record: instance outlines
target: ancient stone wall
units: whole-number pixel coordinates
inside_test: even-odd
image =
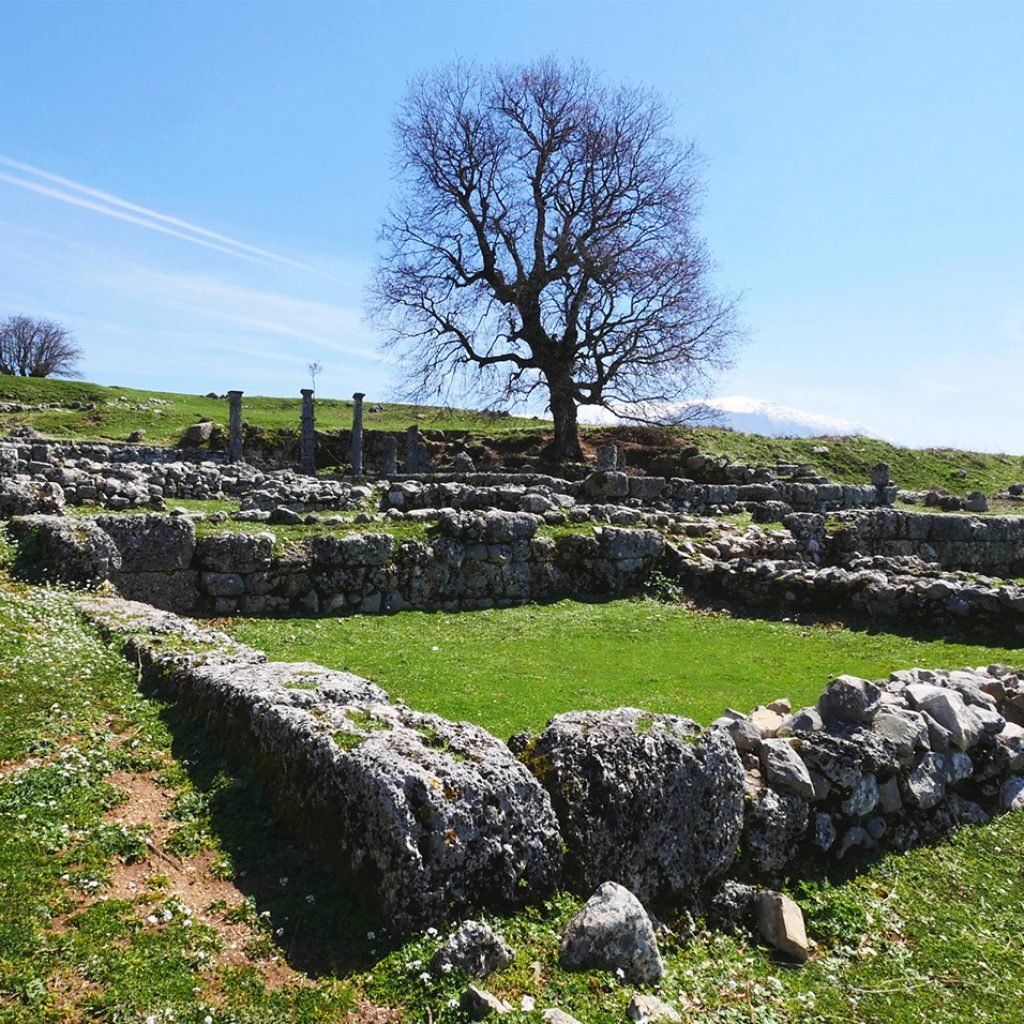
[[[219,634],[150,607],[109,597],[89,597],[80,603],[89,618],[121,640],[126,656],[235,755],[262,773],[272,800],[287,823],[399,929],[434,925],[477,909],[499,912],[546,897],[560,882],[587,894],[598,880],[618,882],[652,905],[716,907],[724,880],[767,881],[799,869],[801,859],[843,858],[875,849],[902,849],[946,834],[962,822],[981,823],[999,811],[1024,809],[1024,684],[1021,674],[1003,666],[954,672],[910,670],[875,683],[843,675],[829,683],[816,706],[794,710],[782,699],[747,715],[730,710],[707,730],[686,718],[630,708],[556,715],[538,737],[520,735],[504,744],[481,729],[395,705],[370,681],[310,664],[266,663],[262,655]]]
[[[229,532],[197,538],[188,518],[157,515],[80,517],[70,526],[63,517],[29,516],[12,521],[16,533],[35,536],[42,559],[53,574],[70,582],[87,583],[107,575],[123,596],[182,613],[235,614],[382,612],[409,608],[478,609],[572,596],[624,594],[638,587],[659,558],[666,542],[658,531],[605,527],[553,537],[537,535],[543,521],[537,514],[496,512],[478,513],[448,510],[440,514],[436,538],[399,540],[387,533],[322,533],[277,549],[274,534]]]
[[[913,556],[939,565],[944,569],[980,572],[1011,578],[1024,576],[1024,516],[976,516],[923,513],[889,509],[877,509],[857,515],[836,515],[829,525],[828,547],[832,561],[838,561],[846,554],[898,557]]]

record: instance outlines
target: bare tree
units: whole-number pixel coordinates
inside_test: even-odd
[[[420,397],[460,388],[496,401],[523,401],[539,388],[546,390],[555,430],[552,454],[557,458],[579,458],[577,405],[599,404],[640,419],[693,393],[711,370],[727,365],[731,344],[739,338],[734,299],[718,296],[709,281],[710,257],[694,226],[702,189],[699,154],[669,135],[670,116],[659,98],[648,90],[627,86],[608,88],[582,64],[562,67],[546,59],[528,67],[484,69],[461,61],[414,80],[394,122],[404,191],[381,231],[385,247],[371,291],[371,315],[387,332],[387,347],[401,352],[406,394]]]
[[[35,319],[25,316],[12,316],[0,324],[0,373],[32,377],[47,377],[55,374],[66,377],[81,377],[76,365],[83,354],[70,331],[59,323],[45,319]]]
[[[317,377],[323,370],[323,365],[318,361],[312,361],[307,364],[307,372],[309,373],[313,390],[315,391]]]

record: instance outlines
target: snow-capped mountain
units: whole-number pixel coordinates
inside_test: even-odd
[[[695,402],[668,405],[646,409],[644,417],[669,422],[678,417],[680,412],[697,411],[704,407],[711,415],[710,422],[740,431],[770,436],[807,436],[865,434],[866,428],[846,419],[811,412],[743,396],[730,396]],[[590,406],[579,408],[580,422],[595,424],[613,424],[624,421],[618,415],[603,408]]]

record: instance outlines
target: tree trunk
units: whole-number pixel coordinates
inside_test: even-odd
[[[558,461],[574,461],[583,459],[578,436],[577,409],[572,378],[569,373],[545,373],[548,384],[550,399],[550,407],[554,422],[554,439],[548,450],[552,457]]]

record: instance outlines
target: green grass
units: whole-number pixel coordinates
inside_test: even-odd
[[[872,466],[882,462],[890,464],[892,481],[903,490],[923,490],[937,486],[962,495],[979,490],[991,495],[1013,483],[1024,481],[1024,455],[990,454],[950,449],[915,449],[896,446],[880,440],[859,436],[804,438],[773,438],[727,430],[706,427],[683,431],[683,436],[704,454],[726,455],[735,461],[772,465],[777,460],[808,464],[830,480],[847,483],[868,483]],[[963,478],[954,475],[959,471],[967,473]],[[827,453],[814,452],[822,447],[827,448]]]
[[[53,409],[14,413],[0,413],[0,433],[18,425],[28,425],[51,437],[124,442],[134,430],[145,430],[145,443],[170,446],[179,442],[186,428],[204,417],[226,427],[228,416],[228,400],[186,394],[149,391],[46,378],[38,379],[1,375],[0,380],[0,400],[26,404],[79,402],[95,406],[89,410]],[[504,435],[538,427],[541,421],[520,417],[498,417],[474,411],[390,403],[377,403],[371,398],[364,403],[364,428],[372,430],[400,431],[416,423],[424,430],[458,430]],[[298,382],[295,398],[243,396],[243,418],[270,431],[289,429],[299,431],[301,400],[297,393],[303,382]],[[316,419],[318,430],[348,429],[352,426],[352,401],[317,398]],[[370,412],[371,405],[382,404],[381,412]]]
[[[724,455],[737,462],[773,464],[777,460],[806,463],[833,481],[867,483],[872,465],[889,462],[894,483],[907,490],[923,490],[936,485],[961,495],[978,489],[990,495],[1024,479],[1024,456],[939,449],[911,449],[860,436],[805,438],[774,438],[711,427],[648,430],[653,445],[694,444],[706,455]],[[54,437],[123,442],[136,429],[144,429],[146,443],[175,445],[187,427],[204,416],[226,427],[227,401],[202,396],[102,386],[85,382],[0,376],[0,400],[27,403],[85,403],[95,405],[91,410],[60,409],[0,414],[0,433],[23,423]],[[364,424],[367,429],[399,431],[417,423],[422,429],[467,431],[478,438],[497,437],[525,450],[538,430],[550,430],[550,423],[527,417],[498,417],[474,411],[385,403],[381,412],[368,411],[376,403],[371,399],[364,404]],[[283,397],[243,396],[243,415],[248,422],[272,432],[298,429],[301,398]],[[317,399],[317,427],[323,431],[351,427],[352,401]],[[613,428],[583,428],[583,435],[610,439],[634,437],[637,427]]]
[[[503,738],[521,730],[540,730],[551,715],[566,711],[632,705],[654,712],[680,714],[706,724],[730,706],[742,710],[778,697],[787,697],[797,706],[814,702],[831,674],[849,673],[877,679],[898,668],[975,666],[999,662],[1024,665],[1024,647],[1007,648],[911,638],[888,633],[866,633],[829,625],[803,625],[699,613],[648,599],[589,604],[569,601],[508,609],[458,613],[405,612],[390,616],[355,616],[337,619],[232,620],[224,627],[240,641],[266,651],[273,660],[309,660],[369,677],[410,706],[449,718],[476,722]]]

